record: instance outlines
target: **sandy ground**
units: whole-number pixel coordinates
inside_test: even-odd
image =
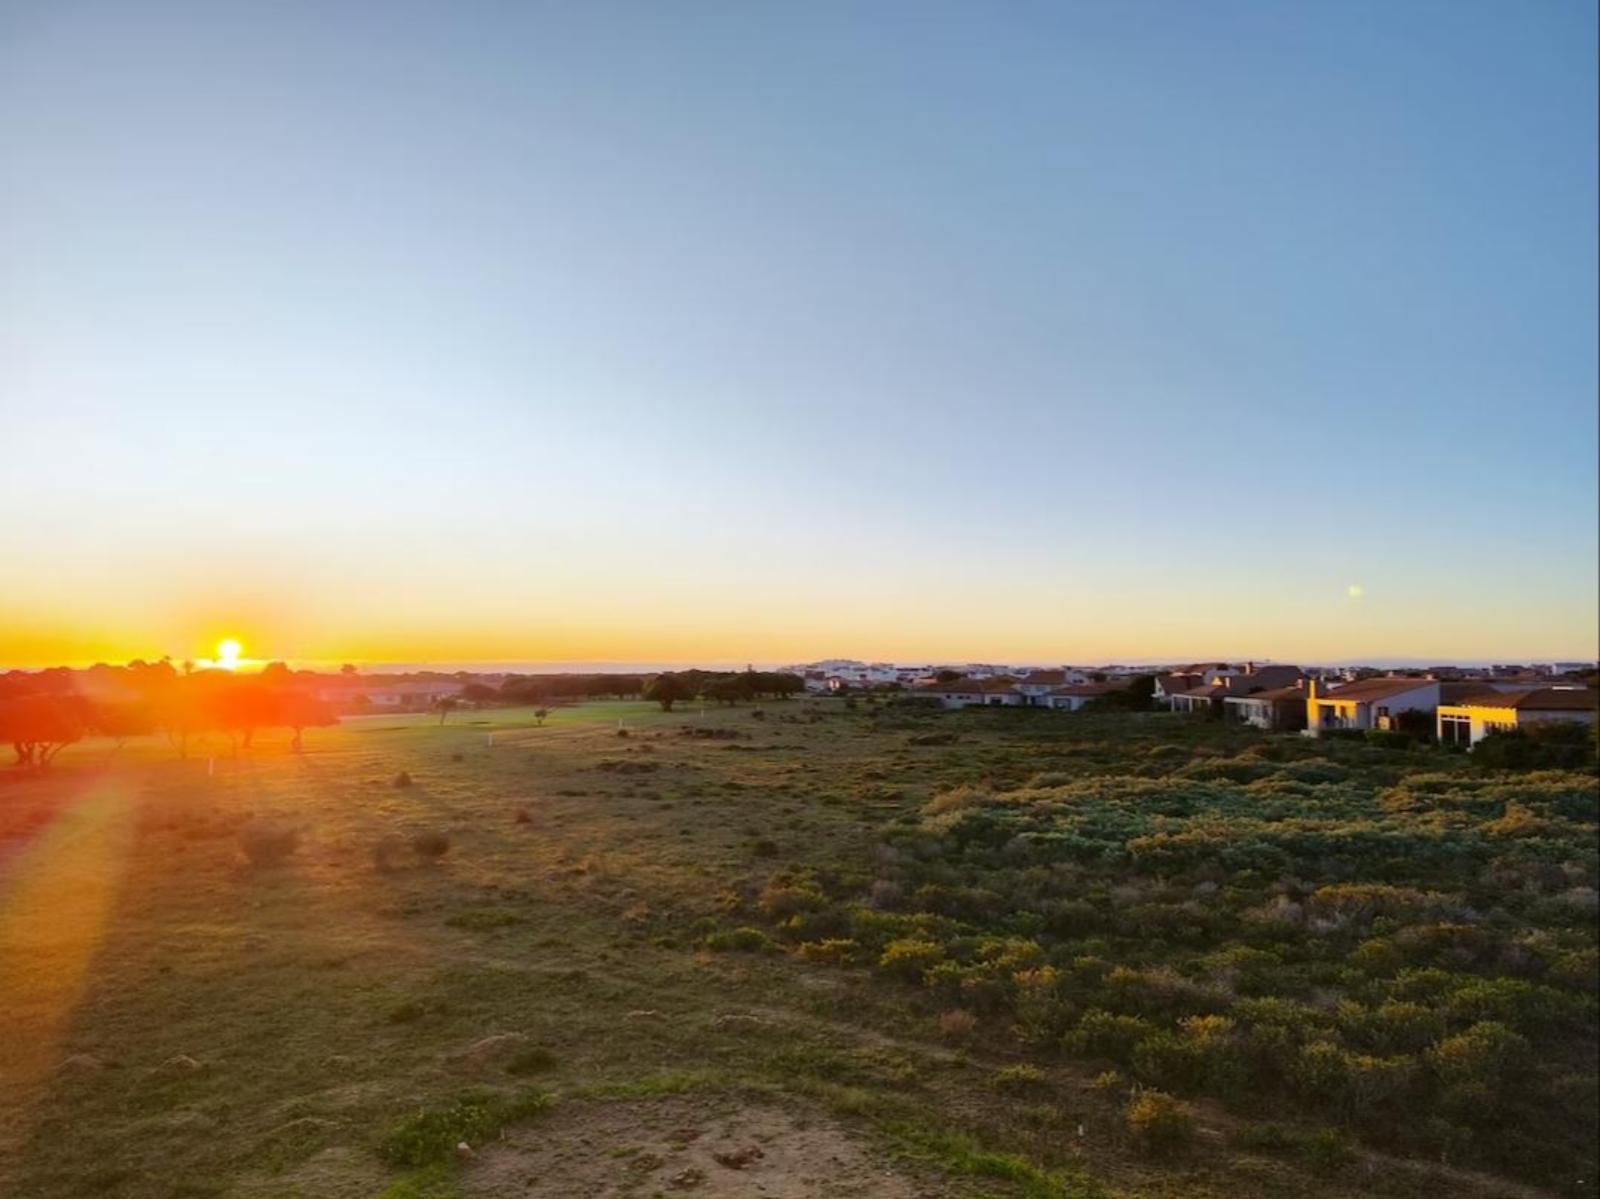
[[[827,1119],[796,1114],[782,1108],[692,1097],[677,1097],[636,1102],[566,1105],[549,1118],[519,1130],[481,1152],[462,1175],[463,1192],[474,1199],[509,1199],[513,1196],[591,1196],[597,1199],[680,1194],[708,1199],[814,1199],[868,1195],[885,1199],[920,1199],[933,1193],[915,1183],[904,1170],[849,1136]]]

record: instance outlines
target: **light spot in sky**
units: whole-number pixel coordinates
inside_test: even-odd
[[[1359,601],[1364,597],[1365,591],[1364,586],[1358,583],[1352,583],[1347,587],[1346,591],[1348,598],[1354,601]]]

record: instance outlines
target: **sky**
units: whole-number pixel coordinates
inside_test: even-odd
[[[1597,459],[1597,15],[1588,0],[1286,3],[339,3],[0,3],[0,665],[202,655],[227,635],[249,655],[302,661],[792,661],[823,657],[1054,662],[1250,656],[1283,660],[1593,658],[1600,649]]]

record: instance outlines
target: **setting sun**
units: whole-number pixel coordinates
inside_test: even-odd
[[[226,639],[218,643],[216,665],[222,669],[233,670],[238,667],[242,650],[240,642],[234,639]]]

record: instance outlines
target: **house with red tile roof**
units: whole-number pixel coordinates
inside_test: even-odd
[[[1437,679],[1400,676],[1381,676],[1348,683],[1323,691],[1318,680],[1309,680],[1306,698],[1307,717],[1305,733],[1313,737],[1327,731],[1346,730],[1390,729],[1402,713],[1416,711],[1433,714],[1440,705],[1441,685]]]
[[[1489,691],[1439,705],[1437,712],[1437,735],[1441,744],[1471,747],[1493,732],[1525,728],[1531,724],[1555,722],[1595,724],[1600,706],[1600,693],[1593,688],[1573,686],[1533,688],[1515,691]]]

